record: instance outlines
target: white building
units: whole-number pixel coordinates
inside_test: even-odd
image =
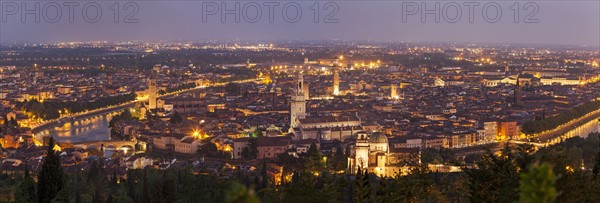
[[[197,153],[198,148],[201,144],[200,139],[197,139],[191,136],[161,136],[163,137],[153,138],[154,146],[159,149],[168,150],[172,150],[178,153],[193,154]]]
[[[403,162],[409,159],[414,160],[414,155],[418,153],[419,149],[417,148],[407,148],[403,149],[397,148],[390,148],[389,145],[388,139],[385,135],[378,133],[368,134],[364,132],[360,132],[356,134],[356,141],[353,147],[351,145],[350,155],[348,159],[348,169],[350,169],[352,173],[356,173],[358,169],[365,170],[378,176],[385,177],[393,177],[400,174],[401,175],[407,173],[409,169]]]
[[[484,125],[483,129],[484,133],[483,138],[481,141],[483,143],[490,143],[495,141],[498,134],[498,123],[494,121],[490,121],[488,122],[484,122]]]

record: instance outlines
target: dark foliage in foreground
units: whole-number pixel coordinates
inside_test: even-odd
[[[381,178],[363,171],[353,175],[345,173],[333,173],[327,171],[337,171],[337,154],[324,155],[314,149],[300,158],[281,156],[275,161],[284,165],[282,180],[274,180],[264,168],[267,164],[260,164],[255,173],[247,173],[238,169],[227,179],[213,175],[193,174],[188,168],[173,168],[165,170],[149,169],[127,171],[127,178],[117,177],[116,173],[107,175],[100,161],[92,163],[89,169],[64,175],[58,161],[57,156],[51,149],[38,178],[37,189],[31,176],[11,178],[7,176],[0,177],[2,184],[14,185],[17,202],[29,202],[36,199],[40,202],[189,202],[359,202],[600,202],[600,175],[597,171],[600,165],[599,134],[591,134],[586,138],[575,138],[567,140],[563,143],[536,151],[530,146],[507,147],[499,153],[485,153],[474,165],[464,166],[462,173],[441,173],[428,171],[426,167],[413,163],[408,165],[413,169],[409,174],[402,176]],[[325,155],[329,159],[321,159]]]

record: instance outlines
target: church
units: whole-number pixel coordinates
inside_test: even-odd
[[[294,89],[290,101],[290,127],[288,132],[294,134],[296,139],[306,139],[329,140],[337,139],[341,141],[351,137],[354,132],[360,131],[362,122],[358,116],[339,116],[335,117],[331,116],[323,117],[311,117],[306,114],[306,97],[303,78],[302,74],[298,74],[295,79],[294,84]]]
[[[306,112],[306,101],[304,83],[302,74],[298,74],[295,79],[293,92],[290,102],[290,124],[289,133],[295,134],[294,140],[314,139],[320,141],[336,139],[345,143],[348,156],[348,168],[352,173],[356,173],[359,168],[366,169],[370,172],[382,177],[393,177],[397,175],[403,175],[408,173],[409,169],[406,165],[406,161],[418,162],[419,148],[397,148],[391,147],[387,136],[379,132],[369,133],[362,131],[362,122],[357,115],[350,117],[310,117]]]
[[[387,136],[379,132],[369,133],[362,131],[355,134],[355,140],[351,140],[348,146],[349,155],[348,158],[348,168],[352,173],[356,173],[360,169],[365,170],[366,168],[369,172],[381,177],[394,177],[397,175],[406,175],[409,171],[409,167],[406,166],[406,161],[418,162],[419,158],[418,156],[419,152],[419,148],[391,148]]]

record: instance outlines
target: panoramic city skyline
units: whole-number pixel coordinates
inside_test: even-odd
[[[599,0],[495,1],[395,1],[391,0],[301,1],[200,1],[192,0],[104,1],[84,0],[64,2],[26,0],[20,1],[1,0],[0,9],[0,202],[32,203],[149,203],[162,202],[287,203],[331,202],[348,203],[459,202],[517,202],[521,203],[600,202],[600,4]]]

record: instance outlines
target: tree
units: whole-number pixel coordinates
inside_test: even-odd
[[[595,158],[595,163],[593,169],[593,174],[597,176],[600,176],[600,143],[599,141],[598,147],[598,151]],[[597,135],[600,140],[600,134]]]
[[[64,187],[63,189],[59,191],[57,195],[50,201],[53,203],[68,203],[69,201],[69,194],[68,187]]]
[[[175,112],[173,116],[170,118],[169,122],[172,124],[177,124],[183,122],[184,118],[183,120],[183,117],[178,114],[178,112]]]
[[[119,182],[118,184],[118,178],[116,172],[116,170],[114,170],[112,176],[111,181],[110,179],[111,185],[110,185],[113,189],[117,189],[119,185],[118,186]]]
[[[343,170],[347,168],[347,162],[348,160],[344,154],[343,150],[342,150],[341,146],[338,146],[335,152],[331,158],[331,162],[327,164],[329,165],[333,168],[331,169],[338,171]],[[328,161],[329,162],[329,158]]]
[[[152,201],[161,202],[172,202],[176,199],[175,196],[175,190],[176,186],[175,182],[172,177],[166,174],[168,173],[163,171],[162,177],[156,182],[154,184],[155,187],[154,190],[156,192],[152,193],[156,196],[153,196]]]
[[[311,143],[311,144],[308,151],[307,150],[307,155],[312,158],[318,158],[316,159],[320,158],[320,154],[315,143]]]
[[[111,130],[111,135],[116,135],[120,136],[122,135],[120,131],[120,129],[116,128],[115,124],[116,125],[119,121],[125,120],[132,120],[133,118],[133,116],[129,110],[125,110],[125,111],[118,115],[113,117],[109,122],[109,126]]]
[[[33,179],[29,174],[29,171],[26,167],[25,175],[23,179],[18,183],[17,188],[15,192],[15,202],[20,203],[28,203],[35,202],[36,198],[35,183]]]
[[[520,175],[521,178],[519,187],[520,191],[520,197],[519,202],[524,203],[550,203],[554,202],[557,196],[557,193],[555,185],[556,179],[551,167],[545,163],[538,166],[530,167],[529,172]]]
[[[38,186],[37,184],[38,202],[41,203],[48,203],[52,201],[63,188],[65,181],[65,176],[60,162],[60,158],[58,154],[53,149],[55,144],[52,136],[49,141],[47,156],[45,158],[42,167],[38,176]]]
[[[7,115],[5,115],[4,118],[3,124],[4,126],[8,126],[10,123],[10,122]]]
[[[120,115],[121,119],[128,120],[134,119],[133,118],[133,117],[130,111],[128,110],[123,111]]]
[[[322,159],[322,155],[318,149],[318,148],[315,143],[311,143],[310,147],[305,156],[307,159],[307,164],[306,169],[310,172],[317,172],[325,169],[325,162],[323,158]]]
[[[60,115],[58,111],[55,107],[49,107],[45,109],[44,114],[44,119],[48,120],[49,119],[55,119],[60,117]]]
[[[468,184],[469,190],[468,194],[471,202],[512,202],[518,200],[518,184],[519,186],[518,168],[515,155],[512,153],[510,148],[507,146],[498,157],[490,152],[486,153],[477,164],[478,168],[463,168],[470,184]]]
[[[136,199],[136,194],[134,178],[134,172],[133,174],[132,170],[128,170],[127,173],[126,187],[127,195],[131,200],[135,201]]]
[[[109,183],[106,172],[104,171],[103,164],[98,162],[99,161],[94,160],[91,165],[87,172],[86,177],[86,182],[87,188],[93,192],[94,196],[93,196],[96,201],[103,201],[105,194],[108,194]]]
[[[407,176],[399,176],[394,179],[393,185],[398,188],[395,197],[400,202],[446,202],[442,196],[441,192],[434,185],[431,177],[427,167],[415,163]]]
[[[270,179],[267,171],[267,167],[266,162],[263,162],[263,163],[260,174],[261,176],[261,184],[260,189],[265,189],[265,188],[269,187],[269,181]]]
[[[142,202],[146,203],[147,202],[149,201],[148,197],[149,193],[148,183],[147,176],[147,169],[144,169],[142,187],[142,193],[141,198],[142,196]]]
[[[127,195],[127,193],[124,188],[120,188],[115,195],[115,202],[122,203],[133,203],[132,199]]]
[[[354,192],[354,202],[357,203],[366,203],[371,202],[371,192],[372,190],[370,184],[368,169],[362,170],[360,166],[355,177]]]
[[[247,188],[243,185],[238,183],[233,183],[229,189],[225,191],[225,203],[260,203],[260,200],[255,195],[253,190]]]
[[[18,121],[13,117],[14,118],[11,118],[9,122],[12,127],[17,128],[19,127]]]
[[[102,203],[103,201],[103,200],[99,192],[95,191],[93,191],[93,194],[92,203]]]
[[[377,199],[376,197],[376,202],[380,203],[395,202],[400,202],[399,199],[397,192],[398,192],[398,188],[396,186],[395,181],[396,180],[383,178],[379,180],[379,184],[376,193]]]
[[[74,203],[82,203],[82,198],[81,193],[77,192],[76,194]]]
[[[258,154],[257,143],[257,138],[250,138],[248,144],[248,146],[242,149],[242,157],[245,159],[256,159]]]
[[[203,145],[199,148],[197,152],[202,155],[204,156],[208,156],[210,157],[214,155],[212,154],[218,153],[218,149],[215,143],[212,142],[208,140],[205,140]]]
[[[263,136],[263,133],[261,129],[257,128],[251,135],[251,138],[258,138]]]

